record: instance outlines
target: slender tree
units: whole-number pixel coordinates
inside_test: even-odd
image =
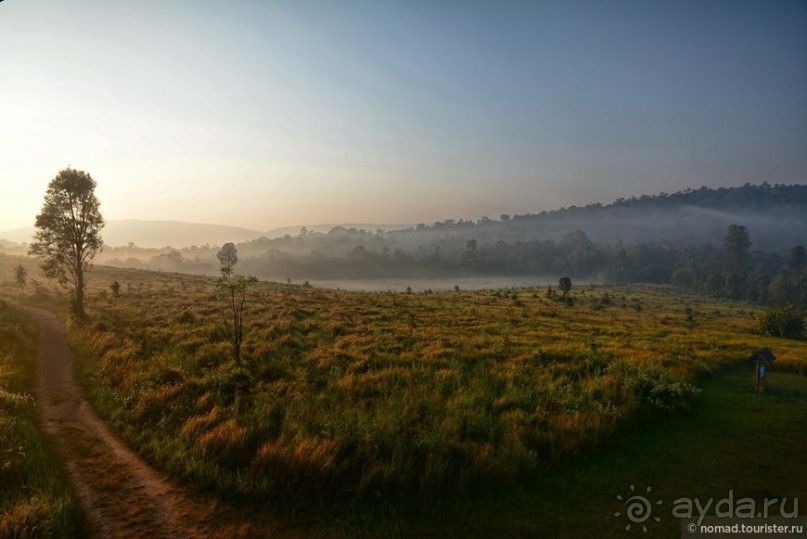
[[[572,287],[572,280],[568,277],[560,277],[558,287],[562,292],[562,298],[566,298]]]
[[[246,306],[250,291],[258,281],[254,276],[233,275],[233,267],[237,262],[237,251],[232,243],[226,243],[216,255],[221,264],[221,276],[217,283],[219,296],[225,305],[225,315],[223,321],[222,331],[226,340],[231,344],[233,359],[236,365],[241,364],[241,351],[245,330],[244,326]]]
[[[89,270],[91,260],[103,245],[100,232],[105,224],[99,209],[99,202],[95,195],[96,182],[85,172],[68,168],[59,172],[55,178],[49,183],[41,213],[36,217],[35,225],[37,229],[28,253],[44,260],[40,266],[48,277],[57,279],[62,286],[74,288],[74,298],[73,311],[75,316],[80,319],[86,319],[86,313],[84,308],[85,272]]]
[[[14,272],[15,280],[21,291],[21,294],[24,295],[27,283],[27,279],[28,273],[25,267],[20,264],[14,268]]]

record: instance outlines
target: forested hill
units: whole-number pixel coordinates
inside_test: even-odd
[[[689,190],[676,193],[617,200],[609,204],[593,204],[537,213],[471,221],[450,219],[429,225],[422,224],[404,229],[371,231],[337,226],[326,232],[311,232],[304,228],[297,234],[272,239],[264,238],[237,244],[238,272],[271,279],[339,279],[457,277],[483,275],[525,275],[556,279],[561,276],[605,282],[637,282],[672,283],[713,293],[762,301],[793,298],[807,305],[807,277],[804,273],[804,245],[807,241],[807,185],[774,185],[764,184],[730,188]],[[184,272],[217,273],[216,245],[175,250],[107,248],[100,263]],[[734,241],[740,252],[728,263],[729,230],[735,230]]]
[[[327,256],[349,256],[354,248],[364,251],[393,254],[397,252],[423,259],[431,257],[457,262],[467,260],[470,251],[490,247],[540,241],[586,241],[603,246],[632,245],[648,243],[678,248],[721,243],[730,224],[744,225],[751,234],[755,249],[785,255],[792,246],[804,243],[807,236],[807,185],[773,185],[765,184],[731,188],[686,190],[678,193],[619,199],[610,204],[592,204],[522,215],[503,215],[496,219],[484,217],[476,221],[447,219],[430,225],[422,224],[407,229],[383,232],[335,227],[326,233],[307,233],[270,240],[263,238],[240,246],[248,256],[282,255],[302,256],[312,254]]]
[[[792,245],[804,242],[807,234],[807,185],[772,185],[766,183],[759,185],[747,184],[743,187],[711,189],[705,187],[670,194],[648,195],[617,200],[610,204],[599,203],[531,214],[509,216],[503,215],[496,219],[483,218],[476,222],[447,220],[429,226],[421,225],[412,231],[394,234],[401,241],[407,236],[423,239],[437,240],[448,235],[474,240],[478,243],[504,241],[508,243],[550,239],[561,240],[567,235],[582,232],[593,242],[611,244],[655,243],[676,246],[690,246],[708,242],[720,243],[729,224],[742,224],[752,232],[756,246],[767,251],[786,252]]]

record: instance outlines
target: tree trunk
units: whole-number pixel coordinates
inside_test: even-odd
[[[76,275],[76,286],[75,309],[75,315],[77,319],[83,321],[88,318],[84,309],[84,290],[85,286],[82,268],[78,268]]]

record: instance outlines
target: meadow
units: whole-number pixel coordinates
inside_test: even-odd
[[[93,273],[88,301],[89,325],[70,325],[71,342],[81,358],[82,377],[93,404],[115,430],[157,468],[238,502],[268,504],[287,513],[332,521],[337,511],[350,532],[377,530],[368,520],[466,510],[478,503],[495,508],[506,492],[529,492],[530,501],[544,489],[567,490],[556,470],[576,469],[634,428],[683,417],[699,398],[699,386],[725,371],[736,373],[756,347],[769,346],[777,353],[776,371],[807,374],[806,342],[771,338],[757,333],[754,306],[693,296],[658,286],[574,286],[572,306],[547,295],[546,287],[426,293],[348,292],[260,282],[248,302],[242,362],[236,363],[221,332],[224,311],[211,277],[98,268]],[[45,288],[26,299],[54,307],[67,301]],[[121,284],[117,296],[109,286],[114,280]],[[4,291],[13,295],[13,283],[5,282]]]

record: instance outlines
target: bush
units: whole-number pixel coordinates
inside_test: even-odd
[[[782,306],[769,308],[758,315],[757,319],[761,330],[765,333],[772,336],[793,339],[799,339],[803,337],[805,333],[805,329],[804,312],[796,309],[790,304]]]
[[[620,375],[623,381],[634,393],[642,401],[656,408],[669,411],[680,409],[688,409],[692,397],[701,391],[693,385],[673,379],[668,372],[657,366],[635,364],[617,361],[612,364],[608,371]]]

